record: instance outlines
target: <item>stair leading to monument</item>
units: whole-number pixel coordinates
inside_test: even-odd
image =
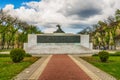
[[[36,54],[34,53],[39,54],[68,54],[66,53],[73,54],[86,53],[92,53],[92,50],[81,45],[77,45],[73,44],[75,45],[71,44],[61,45],[62,44],[57,45],[59,44],[55,45],[57,44],[50,45],[46,44],[48,45],[44,44],[39,44],[41,45],[34,46],[30,48],[29,49],[29,53],[33,54],[31,53]]]

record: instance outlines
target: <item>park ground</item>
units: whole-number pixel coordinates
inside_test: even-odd
[[[32,77],[36,78],[35,77],[39,78],[42,73],[43,72],[45,68],[44,67],[48,65],[48,63],[50,59],[49,58],[48,62],[45,62],[47,60],[50,55],[38,55],[34,57],[27,57],[22,61],[24,62],[19,63],[15,64],[17,63],[13,63],[9,57],[10,56],[6,56],[7,54],[5,56],[1,56],[0,58],[0,62],[2,65],[0,67],[1,71],[0,69],[1,73],[0,74],[0,79],[7,80],[17,76],[17,77],[19,76],[20,77],[24,75],[24,77],[24,79],[26,74],[27,74],[26,78],[29,77],[31,77],[32,79]],[[101,77],[102,78],[104,74],[111,77],[112,76],[119,80],[120,78],[119,71],[120,73],[120,67],[119,69],[120,63],[120,56],[110,56],[110,57],[107,63],[103,63],[99,61],[101,60],[97,57],[99,56],[89,56],[92,54],[86,54],[88,55],[83,56],[85,55],[71,55],[74,59],[78,61],[78,63],[84,65],[86,67],[87,65],[87,69],[88,71],[84,71],[84,69],[82,70],[86,73],[88,74],[86,75],[90,75],[86,72],[89,72],[89,70],[93,73],[96,73],[97,71],[97,75],[95,76],[99,76],[99,78]],[[95,69],[88,67],[88,65],[84,64],[84,60],[86,64],[86,61],[95,66]],[[32,74],[30,73],[30,69],[29,70],[30,66],[29,68],[30,64],[31,66],[35,65],[33,66],[35,67],[31,67],[32,72],[35,73],[33,74]],[[47,64],[43,66],[41,66],[45,63]],[[38,70],[39,70],[39,73],[35,71]],[[39,75],[37,76],[33,76],[35,75],[34,74]],[[96,71],[96,67],[98,67],[97,69]],[[22,72],[23,75],[21,75]],[[83,60],[82,62],[80,61]],[[107,78],[106,75],[105,77]],[[75,64],[77,64],[76,62]],[[32,75],[32,76],[33,77],[30,76]],[[104,71],[106,72],[103,72]],[[11,73],[12,72],[14,73]],[[23,73],[24,71],[24,74]],[[19,74],[20,73],[20,76]]]

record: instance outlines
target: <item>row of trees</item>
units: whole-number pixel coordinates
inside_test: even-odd
[[[93,44],[93,47],[96,49],[116,49],[116,46],[120,46],[120,10],[118,10],[120,9],[116,10],[114,17],[112,16],[108,17],[106,20],[102,21],[98,21],[98,23],[94,25],[92,26],[94,27],[88,27],[83,30],[77,34],[89,34],[90,36],[90,40]]]
[[[116,10],[115,15],[114,17],[108,17],[108,19],[104,21],[100,21],[95,25],[93,27],[94,31],[90,32],[91,38],[91,39],[93,43],[94,48],[101,49],[101,48],[104,49],[116,49],[116,47],[118,44],[119,43],[120,43],[119,41],[120,37],[120,10],[118,10],[120,9]]]
[[[3,10],[0,10],[0,49],[4,49],[17,48],[23,48],[23,43],[27,41],[27,38],[28,34],[37,34],[42,32],[36,27],[37,26],[30,25],[25,22],[19,20],[19,19],[11,17],[11,16],[6,14]]]

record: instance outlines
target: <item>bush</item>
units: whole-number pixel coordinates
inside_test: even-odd
[[[16,49],[18,48],[11,50],[10,55],[11,58],[13,62],[17,63],[18,62],[22,61],[24,59],[25,55],[25,51],[22,49]]]
[[[105,51],[101,51],[98,53],[99,59],[100,57],[101,62],[106,62],[107,61],[109,57],[109,53]]]
[[[98,56],[98,54],[94,54],[91,56]]]
[[[27,53],[26,55],[25,53],[25,57],[32,57],[32,55]]]

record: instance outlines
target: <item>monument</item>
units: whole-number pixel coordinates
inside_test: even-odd
[[[78,34],[64,33],[64,32],[60,27],[60,25],[57,25],[58,29],[53,33],[39,34],[29,34],[28,37],[28,43],[24,43],[24,49],[27,53],[34,54],[75,54],[86,53],[90,53],[92,50],[92,43],[89,42],[89,35],[82,35]]]
[[[60,33],[53,33],[49,34],[29,34],[28,37],[28,43],[24,43],[24,48],[27,53],[34,54],[73,54],[86,53],[90,53],[90,52],[92,48],[92,44],[90,43],[89,42],[89,35],[82,35],[76,34]]]

